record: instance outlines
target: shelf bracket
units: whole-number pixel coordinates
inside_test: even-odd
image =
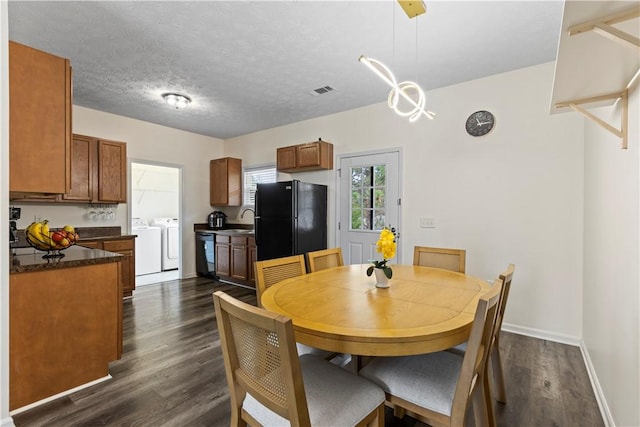
[[[612,25],[640,17],[640,7],[634,6],[634,8],[611,15],[572,26],[568,30],[570,36],[592,31],[614,41],[640,48],[640,39],[631,34],[613,27]]]
[[[621,149],[627,149],[628,109],[628,89],[623,90],[625,91],[576,100],[560,102],[555,104],[555,108],[564,108],[568,107],[590,119],[622,140]],[[622,108],[620,129],[613,126],[586,110],[581,105],[610,100],[617,100],[620,99]]]

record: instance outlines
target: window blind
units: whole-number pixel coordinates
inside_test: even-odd
[[[244,182],[243,201],[243,205],[255,205],[255,195],[258,183],[269,183],[276,182],[276,178],[277,174],[276,169],[273,165],[268,167],[250,168],[244,170]]]

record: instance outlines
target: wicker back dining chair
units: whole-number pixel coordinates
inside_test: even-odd
[[[438,248],[432,247],[414,246],[414,252],[413,265],[440,268],[463,273],[465,272],[466,256],[466,250],[462,249]]]
[[[306,269],[304,255],[296,255],[292,256],[260,261],[256,261],[254,265],[255,271],[255,277],[257,296],[257,300],[258,306],[262,307],[260,299],[262,295],[267,288],[283,280],[294,277],[300,276],[306,274]]]
[[[313,272],[325,269],[344,265],[342,253],[340,246],[336,248],[332,248],[310,252],[306,253],[310,273]]]
[[[296,351],[292,321],[288,318],[239,301],[218,290],[213,297],[231,403],[231,426],[259,425],[324,426],[333,425],[356,426],[382,426],[384,419],[384,394],[382,390],[370,382],[320,358],[310,355],[304,355],[299,358]]]
[[[267,288],[283,280],[304,275],[306,274],[305,259],[303,254],[261,261],[256,261],[254,265],[255,269],[255,278],[257,298],[257,305],[262,308],[261,297]],[[298,343],[297,345],[299,354],[311,354],[328,359],[331,359],[337,355],[336,353],[315,348],[304,344]]]
[[[502,281],[497,278],[492,288],[479,299],[474,317],[467,349],[464,356],[446,351],[412,356],[392,357],[377,357],[360,370],[360,375],[371,380],[382,387],[385,391],[387,403],[397,408],[396,414],[406,413],[431,426],[464,426],[468,407],[473,405],[475,425],[480,426],[489,424],[488,384],[486,377],[486,366],[501,295]]]

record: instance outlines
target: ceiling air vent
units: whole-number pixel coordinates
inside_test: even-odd
[[[336,90],[332,87],[330,86],[325,86],[312,90],[310,93],[314,96],[316,96],[324,94]]]

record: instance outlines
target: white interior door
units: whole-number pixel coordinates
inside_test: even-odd
[[[381,255],[376,252],[376,245],[380,232],[385,226],[394,228],[399,232],[400,206],[399,151],[381,153],[346,156],[340,158],[339,183],[339,207],[338,240],[342,249],[345,264],[364,264],[374,259],[381,260]],[[395,257],[390,263],[397,263],[401,261],[400,244]]]

